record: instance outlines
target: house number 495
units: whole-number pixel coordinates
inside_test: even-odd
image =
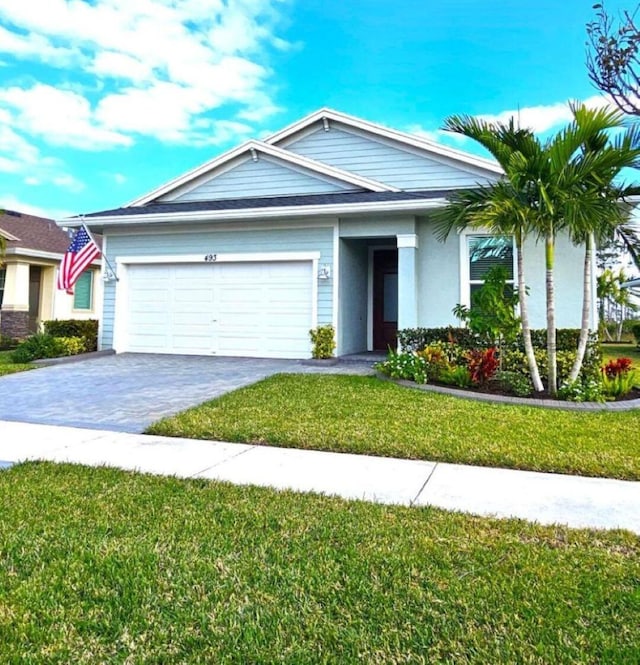
[[[204,261],[207,262],[215,262],[217,259],[217,254],[207,254],[206,256],[205,254]]]

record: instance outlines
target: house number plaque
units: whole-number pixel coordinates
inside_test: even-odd
[[[204,256],[204,261],[209,263],[214,262],[217,260],[217,254],[208,254]]]

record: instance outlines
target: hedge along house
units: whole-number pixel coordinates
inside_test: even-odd
[[[453,235],[444,243],[437,240],[429,213],[446,203],[447,192],[500,178],[500,168],[491,161],[324,108],[261,141],[250,140],[121,208],[85,215],[84,223],[104,236],[104,250],[119,279],[106,282],[100,346],[122,352],[147,352],[236,356],[306,358],[310,356],[309,329],[331,323],[337,331],[337,355],[394,347],[398,329],[420,326],[433,327],[458,323],[451,312],[456,303],[468,304],[472,290],[480,285],[487,266],[501,264],[513,272],[515,258],[512,238],[494,238],[478,232]],[[559,327],[580,326],[582,249],[572,246],[566,238],[558,238],[556,280]],[[544,248],[531,240],[526,256],[533,326],[545,327]],[[60,222],[71,226],[77,219]]]
[[[100,262],[96,261],[80,277],[71,294],[56,289],[57,270],[70,242],[69,235],[57,226],[54,220],[7,210],[0,214],[0,233],[6,241],[6,252],[4,258],[0,257],[0,334],[13,339],[21,339],[40,330],[42,321],[54,319],[97,319],[102,311],[102,283],[100,279]]]

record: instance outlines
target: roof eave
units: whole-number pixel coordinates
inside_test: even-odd
[[[82,220],[78,218],[71,218],[58,221],[58,223],[69,227],[80,226],[83,222],[88,226],[106,226],[148,224],[161,224],[183,222],[248,221],[263,219],[328,216],[371,213],[417,212],[438,208],[446,204],[446,198],[434,198],[432,199],[414,199],[381,203],[377,202],[342,203],[334,204],[294,206],[282,206],[267,208],[249,208],[230,210],[203,210],[183,212],[156,213],[87,217]]]

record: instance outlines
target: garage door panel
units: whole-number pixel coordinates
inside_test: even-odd
[[[312,325],[312,265],[310,261],[294,262],[254,262],[158,265],[150,264],[129,266],[129,282],[126,349],[133,351],[261,357],[310,357],[308,330]]]

